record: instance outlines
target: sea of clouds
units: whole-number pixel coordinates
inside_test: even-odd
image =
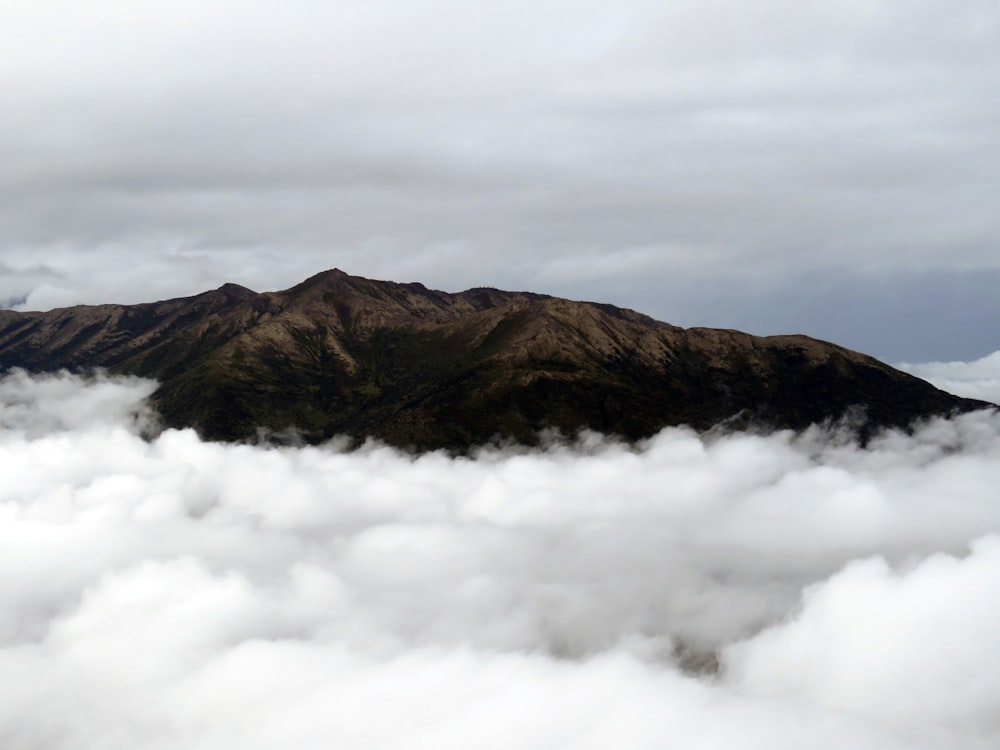
[[[862,451],[834,429],[769,435],[700,435],[671,428],[633,448],[592,435],[537,451],[487,450],[473,457],[411,456],[382,446],[277,447],[204,443],[188,429],[159,431],[145,401],[156,385],[144,380],[12,373],[0,379],[0,742],[4,750],[186,750],[302,748],[463,749],[753,748],[992,749],[1000,746],[1000,415],[991,410],[927,422],[911,435],[891,431]],[[931,365],[925,374],[965,384],[981,397],[1000,401],[1000,353],[975,363]]]

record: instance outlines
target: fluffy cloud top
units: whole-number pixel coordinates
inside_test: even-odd
[[[863,452],[831,432],[704,438],[682,429],[668,430],[634,450],[593,436],[538,452],[485,452],[473,458],[412,457],[374,444],[352,453],[331,446],[290,448],[202,443],[191,431],[167,431],[151,439],[142,403],[148,382],[14,374],[0,381],[0,706],[0,736],[9,748],[302,748],[647,747],[987,748],[996,746],[1000,609],[988,598],[1000,575],[1000,504],[1000,417],[988,411],[929,423],[911,435],[886,433]]]

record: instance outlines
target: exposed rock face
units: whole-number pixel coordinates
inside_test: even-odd
[[[685,330],[615,306],[481,288],[452,295],[412,284],[367,280],[332,269],[283,292],[260,293],[232,284],[196,296],[140,305],[79,306],[42,313],[0,311],[0,368],[21,367],[31,370],[106,368],[111,371],[155,378],[162,382],[153,399],[169,426],[194,426],[207,438],[233,440],[255,437],[260,426],[276,431],[293,427],[314,442],[342,433],[360,439],[369,436],[407,447],[465,449],[498,437],[531,443],[546,426],[570,432],[586,427],[632,439],[648,436],[668,425],[687,424],[702,430],[727,419],[736,425],[801,428],[862,406],[872,427],[905,426],[916,418],[981,408],[985,403],[955,397],[867,356],[803,336],[756,337],[735,331],[699,328]]]

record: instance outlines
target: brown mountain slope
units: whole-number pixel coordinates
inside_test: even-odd
[[[536,295],[475,288],[455,295],[426,289],[423,285],[367,280],[335,270],[321,273],[286,291],[260,294],[232,284],[192,297],[139,305],[80,306],[41,313],[0,312],[0,368],[21,367],[31,370],[107,368],[111,371],[156,378],[162,383],[153,398],[169,426],[194,426],[206,437],[227,440],[253,438],[261,427],[276,431],[294,427],[312,442],[343,433],[359,439],[369,436],[410,447],[466,449],[498,436],[529,443],[547,426],[570,432],[586,427],[636,440],[669,425],[686,424],[702,430],[727,419],[733,424],[801,428],[863,406],[871,427],[904,426],[917,418],[979,408],[986,404],[952,396],[865,355],[803,336],[756,337],[730,330],[678,328],[626,309]]]

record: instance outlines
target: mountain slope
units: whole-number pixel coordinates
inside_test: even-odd
[[[155,378],[162,382],[153,399],[169,426],[194,426],[208,438],[230,440],[253,438],[261,427],[276,431],[293,428],[313,442],[344,433],[359,439],[370,436],[408,447],[465,449],[498,436],[529,443],[547,426],[570,432],[586,427],[636,440],[669,425],[686,424],[702,430],[727,419],[733,424],[801,428],[863,406],[871,427],[904,426],[917,418],[973,409],[986,404],[952,396],[872,358],[804,336],[757,337],[731,330],[678,328],[626,309],[531,294],[477,288],[453,295],[419,285],[367,280],[335,270],[321,273],[286,291],[262,294],[231,284],[196,296],[140,305],[81,306],[40,313],[0,312],[0,368],[21,367],[31,370],[107,368],[111,371]]]

